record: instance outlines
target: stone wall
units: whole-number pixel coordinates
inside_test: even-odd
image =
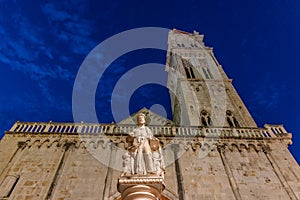
[[[18,141],[19,141],[18,138],[20,137],[15,137],[12,135],[5,135],[0,142],[0,173],[2,174],[13,157],[17,152],[18,148],[19,150]],[[1,179],[1,175],[0,177]]]
[[[165,199],[178,199],[182,200],[199,199],[300,199],[300,172],[299,166],[290,153],[287,147],[291,137],[281,126],[265,126],[268,128],[258,129],[231,129],[211,128],[201,129],[194,127],[175,127],[171,128],[151,127],[162,135],[158,136],[163,147],[166,166],[165,182],[166,186],[163,195]],[[54,199],[103,199],[108,200],[119,199],[120,195],[117,189],[117,181],[121,172],[123,151],[126,147],[126,134],[122,133],[90,134],[82,135],[67,133],[60,134],[56,133],[30,133],[8,132],[0,142],[1,160],[0,165],[1,169],[0,180],[0,199]]]
[[[50,199],[70,199],[74,200],[89,199],[97,199],[102,197],[104,192],[105,184],[105,179],[107,172],[107,167],[103,165],[97,160],[82,146],[75,148],[75,146],[71,146],[67,151],[64,160],[64,162],[61,167],[60,173],[58,175],[54,189]]]
[[[14,183],[10,185],[12,188],[6,187],[7,190],[0,193],[12,193],[9,195],[10,199],[24,199],[28,200],[45,199],[47,196],[57,170],[64,151],[62,148],[58,148],[55,146],[48,147],[45,145],[39,147],[37,142],[31,146],[22,148],[15,156],[9,168],[4,173],[2,177],[3,184],[6,179],[12,179],[9,177],[15,177]],[[1,188],[5,186],[1,186]]]
[[[222,162],[220,155],[216,149],[209,151],[206,156],[202,157],[201,154],[204,149],[198,149],[193,151],[190,147],[188,151],[187,151],[180,157],[179,162],[183,179],[184,199],[208,199],[206,200],[215,199],[234,199],[234,195],[230,185],[229,180]]]

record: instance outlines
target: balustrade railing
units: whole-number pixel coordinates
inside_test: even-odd
[[[283,137],[289,135],[282,125],[265,125],[265,128],[248,128],[226,127],[207,127],[185,126],[148,126],[156,136],[171,137],[177,136],[178,137],[193,137],[197,136],[208,137],[216,137],[227,138],[231,137],[238,138],[270,138]],[[44,134],[50,133],[63,134],[95,134],[118,135],[128,134],[128,133],[133,131],[137,127],[134,125],[102,124],[90,123],[67,123],[45,122],[16,122],[12,127],[7,133],[21,133]]]

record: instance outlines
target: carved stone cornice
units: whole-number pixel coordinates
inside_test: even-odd
[[[283,132],[274,137],[262,138],[249,138],[233,137],[225,138],[220,136],[219,138],[212,138],[198,135],[196,136],[189,136],[183,137],[179,136],[175,137],[171,137],[159,136],[160,144],[162,148],[168,145],[170,145],[173,151],[183,150],[187,151],[190,150],[194,151],[205,150],[210,150],[215,147],[212,146],[225,145],[226,150],[233,151],[241,151],[244,149],[248,151],[253,150],[257,152],[262,151],[267,151],[265,146],[275,142],[280,142],[287,145],[291,140],[291,134]],[[9,137],[16,137],[18,141],[30,148],[34,146],[40,148],[60,147],[70,143],[76,148],[105,149],[113,143],[116,144],[120,148],[127,148],[126,138],[128,134],[125,133],[121,135],[101,134],[82,134],[72,135],[52,133],[11,133],[6,136]],[[273,130],[273,127],[267,126],[267,129]],[[178,126],[176,130],[178,133]]]
[[[224,144],[221,144],[217,145],[217,147],[218,152],[221,152],[219,153],[223,152],[222,153],[225,152],[227,146]]]
[[[188,150],[197,151],[211,151],[214,149],[222,150],[222,152],[227,151],[241,151],[243,150],[260,152],[261,151],[268,153],[271,151],[269,144],[275,141],[256,140],[234,139],[225,139],[211,140],[205,139],[201,137],[186,139],[176,138],[160,138],[162,148],[169,144],[173,152],[190,151]],[[32,147],[43,148],[64,147],[67,145],[71,145],[75,148],[82,148],[95,149],[95,150],[99,148],[104,149],[109,148],[113,144],[118,147],[126,149],[126,145],[125,141],[126,139],[125,135],[122,137],[118,136],[113,139],[104,136],[98,137],[82,137],[78,135],[76,136],[64,136],[64,137],[43,135],[43,136],[23,137],[19,139],[18,145],[22,146],[22,148],[34,148]],[[285,145],[285,140],[279,140],[279,142],[283,142]]]

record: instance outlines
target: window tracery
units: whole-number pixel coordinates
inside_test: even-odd
[[[240,127],[238,120],[235,118],[232,112],[233,111],[227,110],[226,113],[226,119],[229,126],[230,127]]]
[[[211,118],[209,113],[205,110],[202,110],[201,112],[200,121],[202,126],[211,126],[212,124]]]

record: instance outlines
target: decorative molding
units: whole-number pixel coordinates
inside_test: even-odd
[[[137,199],[154,200],[161,199],[161,194],[165,187],[165,184],[163,178],[146,175],[147,176],[138,176],[126,178],[127,177],[121,177],[118,179],[118,183],[117,187],[119,192],[121,193],[122,197],[123,200],[132,200]]]
[[[141,176],[139,177],[128,177],[130,178],[123,177],[119,179],[118,183],[121,184],[163,184],[164,182],[163,178],[159,177]]]

